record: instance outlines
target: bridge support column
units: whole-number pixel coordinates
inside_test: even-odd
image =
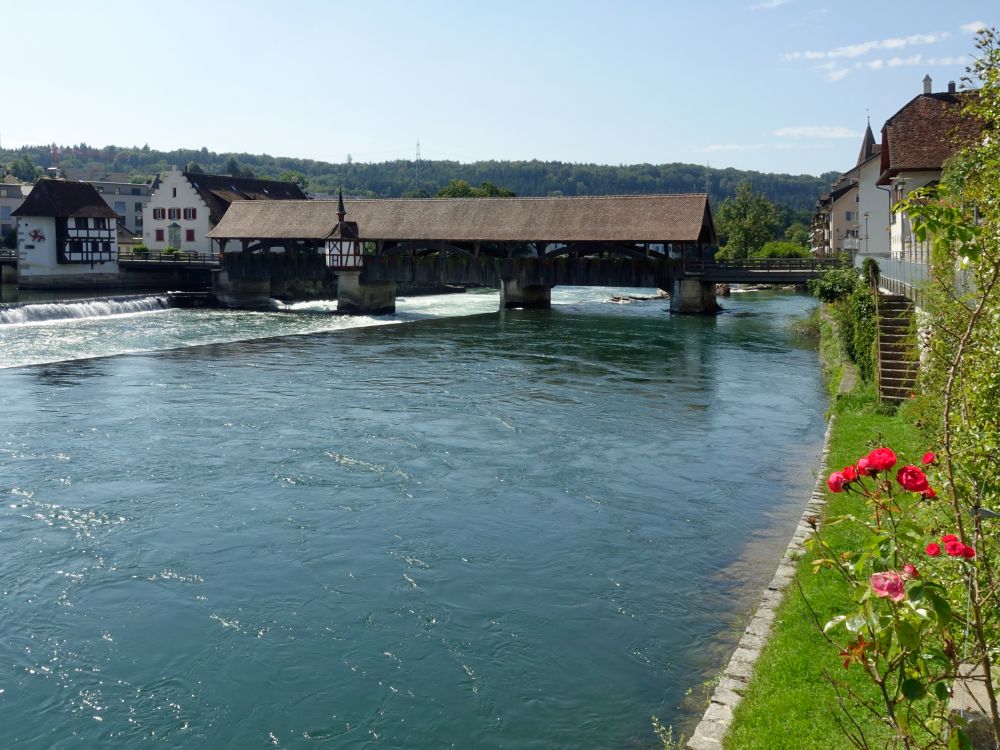
[[[551,305],[551,287],[544,285],[523,285],[519,279],[501,279],[501,291],[500,300],[502,309],[520,308],[531,309],[549,309]]]
[[[716,297],[716,283],[708,282],[693,278],[675,278],[672,284],[670,300],[670,309],[672,313],[713,313],[720,309]]]
[[[360,277],[361,271],[348,271],[340,270],[337,276],[337,289],[338,311],[353,314],[391,314],[395,312],[396,282],[387,282],[371,284],[362,283]]]
[[[212,271],[212,293],[218,303],[224,307],[247,309],[270,309],[272,305],[270,293],[270,278],[231,279],[226,269]]]
[[[16,284],[18,280],[17,267],[13,265],[4,264],[0,266],[0,283],[7,284]]]

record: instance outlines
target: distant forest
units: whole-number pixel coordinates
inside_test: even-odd
[[[332,194],[341,186],[348,197],[432,197],[453,180],[463,180],[474,186],[489,183],[512,191],[519,196],[565,196],[707,192],[715,208],[726,198],[734,196],[738,185],[748,180],[754,191],[763,193],[786,212],[786,221],[805,218],[806,223],[818,196],[828,189],[837,174],[832,172],[820,176],[777,174],[714,168],[693,164],[642,164],[611,166],[543,161],[483,161],[467,164],[451,161],[424,161],[400,160],[377,163],[364,163],[351,160],[338,164],[307,159],[197,150],[160,151],[149,148],[92,147],[84,143],[57,147],[60,168],[76,179],[120,179],[141,183],[172,165],[212,173],[229,174],[235,165],[243,175],[297,180],[310,192]],[[40,173],[52,164],[52,145],[0,150],[0,168],[18,174],[30,165]]]

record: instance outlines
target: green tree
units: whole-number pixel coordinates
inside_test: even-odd
[[[39,177],[41,173],[41,169],[31,162],[26,154],[22,154],[19,158],[13,161],[9,166],[9,171],[18,179],[24,182],[32,182]]]
[[[304,191],[308,186],[309,182],[305,175],[298,171],[287,169],[279,175],[278,179],[282,181],[292,182],[298,185]]]
[[[194,161],[189,161],[186,167],[186,171],[189,173],[198,174],[203,174],[205,171],[199,163]]]
[[[766,243],[760,248],[752,253],[750,257],[757,258],[797,258],[810,257],[811,253],[803,245],[793,242],[777,240],[773,240]]]
[[[506,188],[499,187],[489,182],[483,182],[480,187],[473,187],[467,181],[459,179],[452,179],[445,187],[438,191],[435,197],[442,198],[485,197],[515,197],[516,193]]]
[[[808,245],[811,233],[809,227],[805,224],[801,222],[794,222],[785,229],[784,234],[784,240],[804,246]]]
[[[735,196],[723,201],[715,217],[717,230],[720,236],[720,244],[725,245],[720,251],[720,256],[737,259],[749,257],[766,243],[774,238],[780,219],[778,209],[765,194],[754,192],[750,182],[745,180],[738,185]]]
[[[240,166],[234,157],[230,157],[225,163],[223,170],[224,174],[235,176],[239,176],[241,172]]]

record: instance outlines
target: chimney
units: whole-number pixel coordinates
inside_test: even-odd
[[[948,84],[948,93],[951,94],[955,94],[956,92],[956,85],[954,81],[949,81]]]
[[[932,80],[928,73],[923,79],[923,94],[928,95],[932,93]]]

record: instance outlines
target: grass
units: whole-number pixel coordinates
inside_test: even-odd
[[[815,555],[808,551],[798,563],[797,584],[792,583],[777,614],[770,640],[759,658],[752,678],[723,746],[728,750],[839,750],[853,747],[843,734],[836,719],[843,715],[826,673],[846,682],[857,693],[875,698],[875,691],[858,666],[846,671],[835,649],[823,639],[810,612],[810,606],[822,624],[851,606],[849,591],[841,578],[828,569],[813,575],[811,562]],[[831,410],[838,416],[831,434],[829,470],[839,469],[867,453],[876,442],[893,447],[902,457],[919,456],[922,452],[921,438],[911,422],[879,404],[873,386],[860,384],[855,390],[836,399]],[[858,549],[865,533],[858,524],[844,523],[820,528],[825,540],[835,549]],[[863,517],[868,511],[855,495],[829,494],[824,519],[853,514]],[[843,372],[836,347],[830,348],[830,323],[823,320],[823,348],[828,370]],[[865,732],[880,745],[890,734],[874,717],[864,717]]]

